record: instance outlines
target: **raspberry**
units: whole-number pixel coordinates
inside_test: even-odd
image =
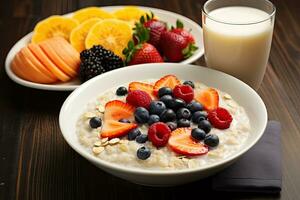
[[[148,93],[145,92],[140,90],[136,90],[129,92],[128,96],[127,94],[126,102],[136,107],[143,107],[147,109],[149,109],[151,101],[151,98]]]
[[[170,138],[171,129],[164,123],[160,122],[156,122],[149,127],[148,132],[148,137],[150,141],[151,141],[153,145],[157,147],[161,147],[165,146],[168,142],[169,136]]]
[[[173,90],[173,95],[177,98],[183,99],[186,103],[187,103],[191,102],[194,98],[194,93],[193,88],[189,85],[177,85]]]
[[[225,129],[229,128],[232,121],[233,120],[232,117],[228,111],[224,108],[219,107],[215,109],[208,113],[208,119],[212,125],[216,128],[221,129]]]

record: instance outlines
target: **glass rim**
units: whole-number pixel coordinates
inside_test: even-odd
[[[216,1],[214,0],[210,0],[206,1],[202,8],[202,12],[205,16],[214,21],[220,23],[230,25],[249,25],[261,23],[266,21],[270,19],[274,16],[276,12],[276,8],[274,4],[271,1],[267,0],[262,0],[265,1],[271,4],[272,8],[272,12],[269,14],[268,12],[268,17],[265,19],[253,22],[245,23],[232,23],[217,19],[209,15],[209,12],[207,12],[206,7],[207,4],[213,1]]]

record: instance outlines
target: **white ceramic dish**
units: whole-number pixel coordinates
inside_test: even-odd
[[[59,123],[63,136],[69,145],[77,152],[96,166],[109,173],[119,177],[139,184],[157,186],[168,186],[181,184],[201,179],[218,171],[231,164],[253,146],[261,137],[266,126],[267,120],[267,113],[266,108],[262,100],[254,90],[241,81],[227,74],[203,67],[191,65],[167,63],[168,64],[154,64],[138,65],[109,72],[94,78],[88,81],[72,92],[63,105],[60,112]],[[115,87],[133,81],[151,79],[157,79],[166,74],[174,74],[184,80],[189,80],[202,82],[207,85],[213,87],[230,94],[237,103],[243,107],[249,116],[251,127],[251,133],[245,144],[240,151],[219,162],[194,169],[176,170],[165,171],[161,170],[154,171],[134,168],[126,168],[119,165],[104,161],[92,155],[79,143],[75,128],[78,118],[85,110],[86,105],[104,91],[112,87]]]
[[[35,83],[21,79],[13,73],[10,66],[12,60],[17,52],[23,47],[30,42],[32,36],[32,32],[31,32],[19,40],[11,49],[8,54],[6,58],[5,65],[5,69],[8,75],[12,80],[21,85],[32,88],[45,90],[68,91],[73,90],[77,88],[80,84],[80,80],[75,80],[64,83],[52,84],[43,84]],[[171,26],[171,24],[175,25],[177,19],[181,20],[187,29],[192,31],[191,32],[195,38],[196,44],[199,48],[194,55],[180,63],[187,64],[192,63],[198,59],[204,54],[203,37],[202,29],[200,25],[188,18],[178,14],[168,11],[155,8],[147,7],[141,7],[139,8],[146,10],[150,10],[162,20],[168,22]],[[100,7],[108,11],[113,11],[124,6],[108,6],[106,7]],[[65,15],[70,16],[73,14],[71,13]]]

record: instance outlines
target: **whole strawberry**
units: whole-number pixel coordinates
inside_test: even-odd
[[[177,20],[176,23],[176,28],[172,28],[171,31],[172,32],[176,33],[182,36],[191,43],[195,43],[195,40],[193,36],[190,32],[185,29],[184,30],[184,26],[183,23],[179,20]]]
[[[157,48],[159,48],[159,45],[160,37],[163,32],[167,30],[166,24],[163,22],[156,19],[150,19],[150,20],[145,22],[144,25],[144,26],[150,30],[150,38],[148,42],[149,43],[153,45]]]

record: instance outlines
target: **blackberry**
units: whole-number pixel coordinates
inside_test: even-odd
[[[92,48],[85,50],[80,53],[81,64],[80,65],[80,78],[82,82],[86,81],[98,75],[124,66],[124,64],[121,58],[113,53],[113,52],[106,49],[99,45],[94,45]]]

